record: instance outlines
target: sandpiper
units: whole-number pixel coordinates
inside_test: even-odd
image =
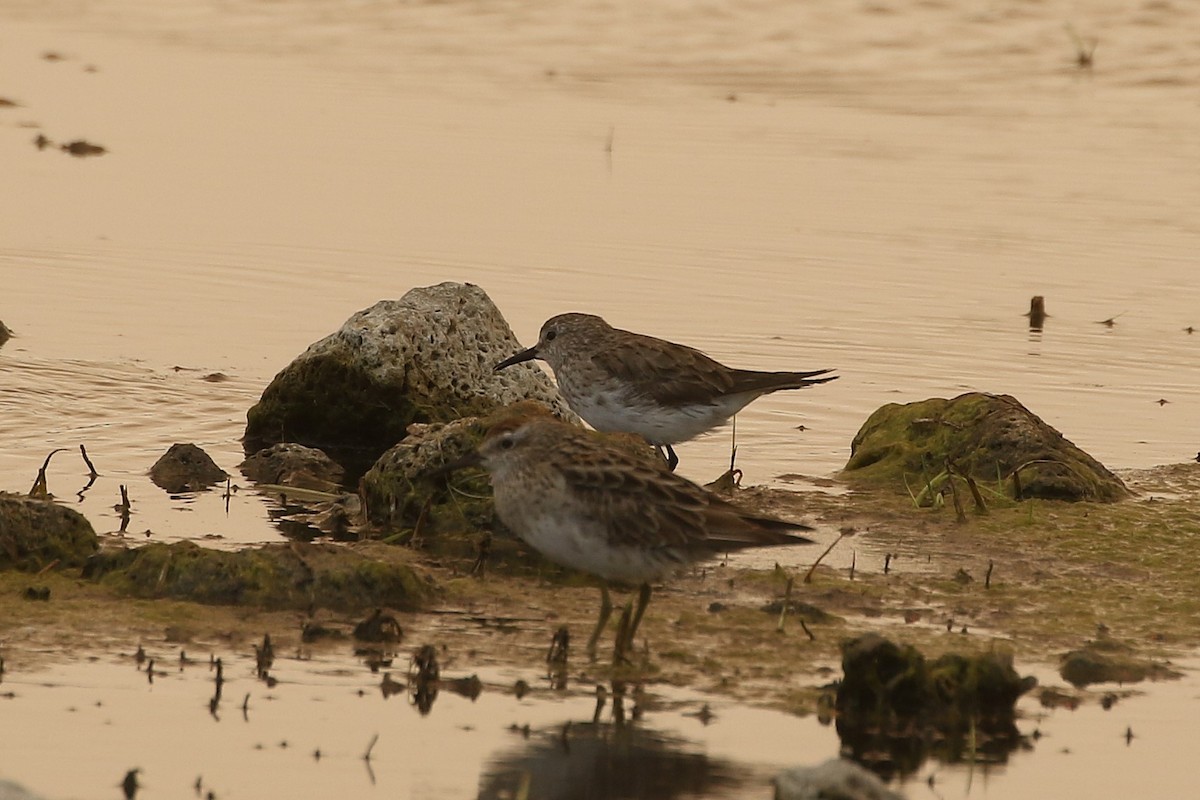
[[[612,610],[608,581],[640,585],[638,604],[631,617],[627,607],[615,640],[614,661],[624,660],[651,595],[650,582],[677,568],[735,549],[773,545],[810,544],[811,540],[792,532],[813,530],[805,525],[746,513],[701,487],[594,434],[543,415],[503,418],[488,430],[477,451],[445,469],[480,463],[491,474],[496,514],[505,525],[551,561],[599,577],[601,592],[600,615],[586,647],[592,657]]]
[[[536,358],[546,361],[551,367],[560,390],[570,407],[594,428],[601,431],[637,433],[662,450],[672,471],[679,462],[672,445],[688,440],[717,427],[758,397],[779,390],[803,388],[837,379],[828,369],[799,372],[754,371],[730,368],[691,347],[615,328],[598,316],[570,312],[550,318],[542,327],[537,344],[496,364],[495,371]]]

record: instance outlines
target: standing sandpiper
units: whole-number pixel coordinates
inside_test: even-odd
[[[679,567],[732,550],[752,547],[812,543],[790,532],[812,530],[809,526],[745,513],[714,494],[583,429],[541,415],[508,417],[490,427],[477,451],[445,469],[480,463],[490,473],[496,513],[504,524],[551,561],[601,578],[601,612],[586,649],[594,658],[597,641],[612,611],[608,581],[641,584],[636,612],[627,608],[616,637],[613,662],[625,660],[651,593],[649,582]]]
[[[611,327],[599,316],[577,313],[554,316],[542,326],[537,344],[498,363],[495,370],[540,357],[552,367],[560,391],[571,408],[593,427],[599,431],[636,433],[665,452],[669,468],[673,471],[679,461],[671,445],[693,438],[722,424],[759,396],[780,390],[797,389],[834,380],[828,369],[803,372],[771,372],[729,368],[691,347]]]

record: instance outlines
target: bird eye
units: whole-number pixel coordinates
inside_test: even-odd
[[[552,341],[556,338],[557,334],[555,330],[551,330],[546,333],[545,338],[546,342]]]
[[[506,437],[501,440],[500,445],[501,448],[507,450],[514,448],[514,440],[510,437]]]

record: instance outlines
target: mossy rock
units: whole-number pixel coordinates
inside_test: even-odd
[[[946,654],[931,663],[912,645],[899,645],[877,634],[866,634],[843,644],[843,678],[836,690],[837,728],[844,750],[861,762],[870,754],[887,753],[890,767],[904,774],[913,772],[927,756],[934,755],[949,763],[960,759],[974,747],[1001,760],[1020,745],[1020,735],[1015,725],[1015,704],[1019,697],[1037,684],[1035,678],[1018,676],[1009,653],[989,652],[976,655]]]
[[[446,472],[445,468],[476,450],[484,434],[494,423],[511,417],[554,413],[550,407],[529,399],[501,408],[486,416],[462,418],[449,423],[411,426],[407,438],[384,453],[359,481],[366,519],[385,541],[411,545],[438,556],[469,559],[485,556],[487,568],[511,574],[535,570],[542,575],[563,573],[503,528],[495,516],[490,482],[483,468],[473,466]]]
[[[468,417],[445,424],[411,425],[408,437],[382,455],[360,480],[360,491],[367,520],[390,541],[407,542],[418,540],[423,548],[442,555],[476,556],[485,538],[489,565],[505,571],[521,571],[532,566],[543,572],[550,563],[521,544],[514,535],[490,539],[490,533],[502,526],[495,518],[490,481],[482,467],[470,467],[447,473],[445,468],[475,450],[488,429],[502,420],[539,414],[554,415],[554,409],[534,400],[524,400],[497,410],[484,417]],[[590,434],[661,467],[661,458],[640,436],[594,432]],[[563,572],[561,567],[549,567],[552,572]]]
[[[312,345],[274,378],[248,413],[243,445],[247,455],[279,442],[294,442],[321,449],[345,466],[352,481],[381,454],[405,437],[410,424],[446,423],[466,416],[483,416],[516,401],[532,397],[552,407],[559,418],[575,419],[546,374],[538,369],[493,371],[495,364],[522,348],[508,324],[483,290],[470,284],[446,283],[411,290],[399,300],[384,300],[353,315],[339,330]]]
[[[417,610],[435,589],[412,565],[409,551],[369,542],[354,545],[276,544],[233,552],[208,549],[187,541],[168,544],[156,543],[137,548],[105,550],[93,557],[83,571],[85,577],[98,580],[132,596],[143,598],[168,598],[212,604],[252,606],[265,609],[305,609],[320,608],[348,612],[377,607]]]
[[[413,426],[408,437],[384,453],[362,477],[360,488],[367,520],[387,536],[414,535],[435,539],[446,536],[476,536],[491,528],[493,513],[490,484],[481,469],[474,468],[451,474],[441,474],[441,469],[475,450],[488,426],[487,418],[469,417],[448,423]]]
[[[97,537],[90,523],[81,513],[52,501],[5,493],[0,493],[0,569],[14,569],[26,571],[38,571],[52,564],[62,567],[79,567],[98,550]]]
[[[1118,477],[1010,396],[972,392],[950,399],[936,398],[914,403],[885,405],[871,415],[853,439],[850,458],[842,472],[847,479],[904,490],[907,484],[916,493],[929,482],[943,480],[948,461],[956,471],[981,482],[1005,482],[1017,499],[1038,498],[1075,501],[1086,500],[1112,502],[1128,497],[1130,493]]]

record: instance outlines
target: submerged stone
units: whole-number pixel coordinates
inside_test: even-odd
[[[936,398],[914,403],[884,405],[870,416],[851,442],[851,456],[844,469],[845,477],[905,489],[906,481],[915,493],[931,482],[944,481],[948,461],[956,471],[981,482],[1005,482],[1017,499],[1038,498],[1068,500],[1118,501],[1130,495],[1119,478],[1010,396],[971,392],[948,400]]]
[[[322,451],[294,443],[279,443],[259,451],[245,459],[238,467],[245,476],[256,483],[281,485],[334,493],[340,489],[344,473],[344,469]]]
[[[359,472],[403,438],[412,423],[446,423],[463,417],[487,415],[500,407],[529,397],[549,405],[560,418],[575,419],[544,372],[535,368],[494,371],[494,365],[522,348],[500,312],[482,289],[472,284],[448,283],[413,289],[398,300],[384,300],[353,315],[339,330],[313,344],[275,377],[248,413],[244,444],[248,454],[277,442],[290,441],[320,448]]]
[[[45,499],[36,499],[14,494],[0,493],[0,569],[15,569],[25,571],[39,571],[51,565],[62,567],[79,567],[98,550],[97,537],[91,525],[84,516],[75,510]]]
[[[161,488],[170,493],[204,490],[227,478],[228,474],[218,466],[206,452],[192,443],[176,443],[171,446],[165,454],[158,459],[148,472],[152,481]]]
[[[143,598],[167,598],[213,604],[248,605],[266,609],[326,609],[348,612],[377,607],[416,609],[431,595],[434,586],[413,567],[409,551],[371,542],[349,545],[327,544],[273,544],[234,552],[213,550],[186,541],[169,544],[156,543],[137,548],[107,549],[95,555],[84,568],[84,577],[100,581],[133,596]]]

